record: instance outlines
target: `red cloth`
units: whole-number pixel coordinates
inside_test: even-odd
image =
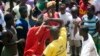
[[[49,15],[47,14],[49,13],[45,13],[43,16],[44,19],[42,20],[45,20],[50,19]],[[57,19],[58,17],[59,19],[59,15],[58,12],[54,12],[53,18]]]
[[[28,32],[26,42],[24,53],[24,56],[28,56],[26,55],[31,56],[34,54],[37,56],[41,56],[43,52],[43,51],[45,48],[45,43],[47,39],[50,39],[51,42],[52,40],[52,38],[51,38],[49,29],[45,28],[47,27],[42,27],[39,33],[36,35],[37,30],[38,32],[39,27],[32,27]]]
[[[83,0],[80,0],[79,5],[79,16],[81,17],[85,14],[87,13],[87,7],[88,5],[83,3]]]

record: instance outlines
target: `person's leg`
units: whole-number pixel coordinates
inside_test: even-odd
[[[19,43],[18,46],[18,50],[19,56],[23,56],[24,52],[24,47],[22,43]]]
[[[70,44],[71,56],[75,56],[75,51],[74,40],[70,40],[69,43]]]
[[[81,47],[80,49],[81,45],[81,44],[80,40],[75,40],[74,44],[75,42],[76,52],[76,56],[79,56],[80,52]]]

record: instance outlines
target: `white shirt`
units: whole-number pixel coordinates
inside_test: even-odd
[[[81,55],[79,56],[98,56],[98,54],[93,40],[91,35],[89,33],[88,35],[88,39],[85,41],[82,40],[82,46]]]
[[[0,23],[2,26],[4,30],[6,25],[4,18],[4,15],[1,9],[0,11]]]
[[[16,14],[16,19],[19,19],[20,18],[19,7],[21,6],[18,5],[14,7],[13,10]],[[28,16],[30,15],[31,7],[29,4],[26,4],[27,8]]]
[[[67,12],[64,14],[59,13],[60,20],[61,19],[64,23],[64,25],[66,25],[68,21],[72,22],[72,15],[69,13]]]

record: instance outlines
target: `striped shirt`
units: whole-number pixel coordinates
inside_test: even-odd
[[[92,35],[96,33],[96,24],[98,20],[99,19],[95,16],[94,15],[92,19],[88,19],[88,16],[86,15],[84,15],[82,19],[83,23],[84,21],[84,26],[88,27],[90,35],[91,34]]]

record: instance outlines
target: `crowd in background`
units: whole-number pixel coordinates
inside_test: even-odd
[[[100,22],[100,0],[0,0],[0,56],[68,56],[69,52],[71,55],[69,56],[100,56],[100,26],[99,28]],[[8,1],[9,3],[9,8],[6,10],[5,8]]]

